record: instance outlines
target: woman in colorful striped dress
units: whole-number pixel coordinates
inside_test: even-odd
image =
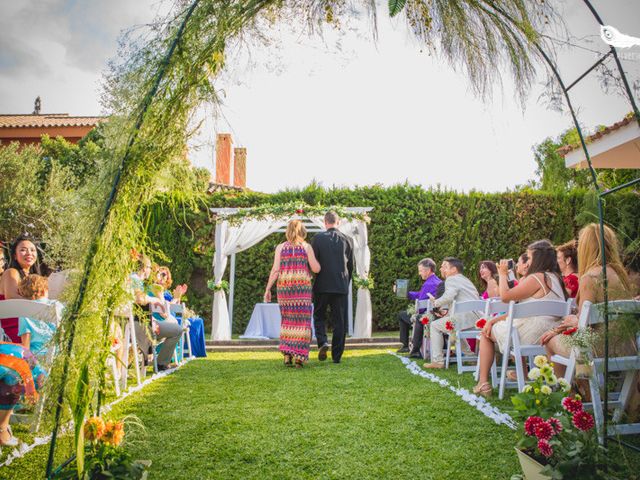
[[[284,355],[284,364],[288,366],[295,364],[300,369],[309,359],[309,348],[312,335],[311,325],[312,313],[312,276],[310,270],[317,274],[320,270],[320,265],[316,259],[312,248],[305,240],[307,233],[305,228],[300,220],[291,220],[287,226],[286,235],[287,240],[276,247],[274,261],[264,296],[264,302],[271,302],[271,289],[273,284],[277,279],[277,298],[281,314],[280,343],[279,349]]]

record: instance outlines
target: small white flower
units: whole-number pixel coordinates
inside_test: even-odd
[[[529,379],[534,381],[538,379],[540,377],[541,373],[540,369],[538,368],[533,368],[533,369],[529,371],[528,376]]]
[[[564,378],[560,378],[559,377],[558,382],[563,392],[566,393],[570,391],[571,387],[569,383]]]
[[[546,395],[550,395],[552,392],[551,388],[547,385],[543,385],[540,390],[542,394]]]
[[[534,364],[538,367],[540,368],[547,364],[547,357],[543,355],[537,355],[534,359]]]

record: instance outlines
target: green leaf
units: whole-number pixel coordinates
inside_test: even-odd
[[[388,4],[389,6],[389,13],[391,17],[395,17],[396,15],[402,11],[406,4],[406,0],[389,0]]]

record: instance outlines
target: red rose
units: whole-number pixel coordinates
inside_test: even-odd
[[[429,321],[429,319],[427,316],[423,316],[420,321],[424,326],[428,325]]]
[[[448,320],[445,325],[446,330],[451,331],[455,330],[454,329],[454,325],[453,322],[452,322]]]
[[[587,412],[583,411],[578,411],[580,412],[575,413],[572,420],[573,425],[577,428],[582,431],[587,431],[592,429],[595,424],[593,416]]]
[[[560,421],[556,418],[551,418],[546,421],[553,427],[555,434],[556,434],[560,433],[563,429],[563,427]]]
[[[298,214],[303,214],[304,212],[304,210],[302,209],[297,209],[296,212]]]
[[[562,401],[562,405],[564,409],[573,414],[577,414],[583,410],[583,405],[581,401],[570,397],[565,397]]]
[[[567,335],[568,336],[572,335],[578,330],[577,327],[571,327],[563,332],[563,335]]]
[[[482,318],[478,320],[477,320],[476,324],[475,324],[478,329],[483,329],[486,324],[486,319]]]
[[[549,457],[553,455],[553,449],[547,440],[541,439],[538,443],[538,449],[542,455],[548,458]]]
[[[537,424],[544,421],[541,417],[535,416],[530,416],[525,422],[524,427],[526,434],[530,436],[534,436],[535,434],[535,428]]]
[[[549,422],[543,421],[537,424],[534,428],[534,433],[536,437],[540,440],[549,440],[555,433],[553,428]]]

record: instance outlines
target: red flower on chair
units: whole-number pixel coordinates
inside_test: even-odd
[[[476,328],[481,329],[483,329],[485,326],[487,321],[483,318],[480,318],[480,319],[476,321]]]
[[[447,331],[453,331],[455,327],[454,326],[453,322],[452,322],[449,320],[447,320],[445,324],[445,327]]]
[[[422,325],[427,326],[429,322],[429,318],[427,316],[423,316],[420,321]]]
[[[302,214],[304,213],[304,209],[297,209],[296,212],[296,214]]]
[[[577,333],[578,328],[576,327],[572,327],[568,329],[564,331],[563,330],[563,335],[567,335],[568,336],[573,335],[576,331]]]
[[[593,416],[587,412],[581,411],[574,414],[572,421],[573,425],[577,428],[582,431],[587,431],[592,429],[595,424]]]

